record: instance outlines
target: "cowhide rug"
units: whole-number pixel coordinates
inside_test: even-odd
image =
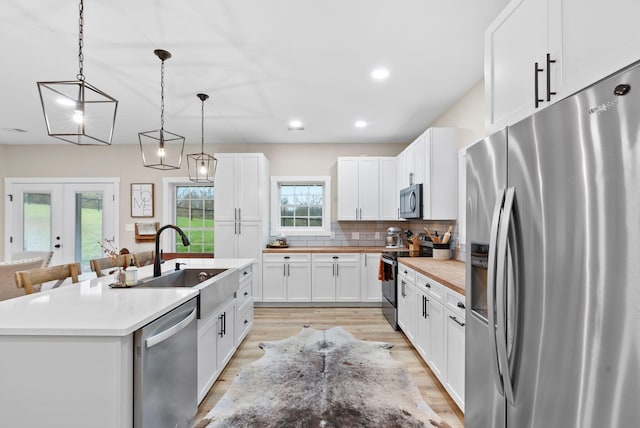
[[[199,424],[196,428],[287,427],[353,428],[358,427],[448,427],[423,400],[417,387],[402,364],[391,357],[389,350],[392,344],[358,340],[339,326],[326,330],[302,329],[299,334],[280,341],[261,343],[260,347],[265,350],[265,355],[260,359],[242,368],[235,381],[216,405]]]

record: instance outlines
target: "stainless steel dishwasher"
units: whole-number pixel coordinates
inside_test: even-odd
[[[197,331],[196,327],[197,301],[195,297],[167,313],[134,333],[134,428],[187,428],[197,412]]]

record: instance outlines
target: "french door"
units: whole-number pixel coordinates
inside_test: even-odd
[[[118,243],[118,197],[119,179],[115,178],[102,179],[6,179],[5,186],[8,197],[6,213],[7,237],[6,258],[10,259],[12,253],[22,251],[53,251],[51,265],[80,261],[83,271],[89,271],[89,259],[103,257],[100,245],[106,239],[113,239]]]

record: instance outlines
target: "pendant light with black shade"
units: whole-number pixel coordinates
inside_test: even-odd
[[[200,93],[196,95],[201,101],[201,152],[187,155],[188,168],[190,180],[196,182],[204,182],[213,183],[217,164],[217,160],[214,156],[204,153],[204,103],[210,97],[206,94]]]
[[[45,119],[48,135],[76,145],[110,145],[112,140],[118,101],[114,98],[85,81],[84,70],[84,2],[80,0],[79,7],[79,29],[78,48],[79,73],[75,76],[77,80],[65,81],[41,81],[37,83],[41,103]]]
[[[165,61],[171,57],[171,53],[165,50],[158,49],[153,52],[161,61],[161,127],[157,130],[142,132],[138,134],[143,163],[145,167],[163,170],[171,170],[180,168],[184,147],[185,138],[181,136],[165,130],[164,125],[164,67]]]

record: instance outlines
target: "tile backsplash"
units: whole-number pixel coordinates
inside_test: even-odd
[[[464,245],[458,245],[458,239],[457,221],[399,221],[395,222],[379,221],[335,222],[331,224],[332,237],[324,236],[295,236],[287,237],[288,244],[292,247],[309,246],[385,246],[386,230],[393,226],[398,227],[402,230],[410,230],[415,234],[423,232],[426,226],[433,235],[437,231],[439,236],[443,236],[450,226],[453,226],[451,241],[451,246],[454,250],[454,258],[464,261]]]

